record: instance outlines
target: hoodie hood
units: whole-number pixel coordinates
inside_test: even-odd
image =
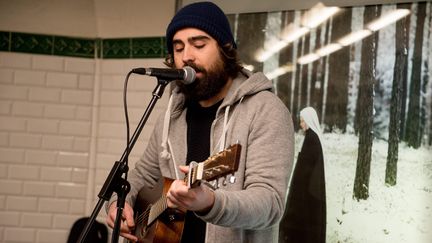
[[[221,106],[222,109],[225,106],[232,105],[237,102],[241,99],[246,96],[252,95],[264,90],[273,90],[273,84],[262,72],[254,73],[244,68],[233,81],[232,85],[229,90]]]

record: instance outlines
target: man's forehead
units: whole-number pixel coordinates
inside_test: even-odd
[[[209,34],[202,30],[195,28],[185,28],[176,32],[174,36],[173,35],[173,40],[193,40],[197,38],[201,38],[200,39],[204,38],[213,39]]]

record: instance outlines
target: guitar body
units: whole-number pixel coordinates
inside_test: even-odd
[[[138,198],[136,204],[135,222],[136,222],[135,234],[138,238],[138,243],[180,243],[184,226],[185,214],[186,210],[174,209],[168,208],[152,223],[148,226],[148,213],[153,204],[160,196],[166,194],[173,180],[166,178],[161,182],[152,190],[144,188],[139,192]]]

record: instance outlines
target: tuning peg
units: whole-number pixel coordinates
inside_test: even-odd
[[[223,178],[222,185],[225,187],[227,184],[226,180],[227,182],[227,178],[226,176]]]
[[[211,183],[206,181],[202,181],[200,182],[207,186],[213,190],[216,190],[218,188],[215,188],[213,184],[215,183],[211,182]]]
[[[236,177],[233,175],[231,175],[229,179],[229,181],[232,185],[233,184],[236,182]]]
[[[216,180],[214,180],[210,182],[211,185],[214,190],[218,189],[218,185]]]

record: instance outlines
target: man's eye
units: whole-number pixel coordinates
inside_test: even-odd
[[[183,51],[184,48],[175,48],[174,50],[175,52],[179,52]]]
[[[205,47],[205,44],[201,44],[203,45],[196,45],[194,46],[198,49],[202,49],[201,48]]]

